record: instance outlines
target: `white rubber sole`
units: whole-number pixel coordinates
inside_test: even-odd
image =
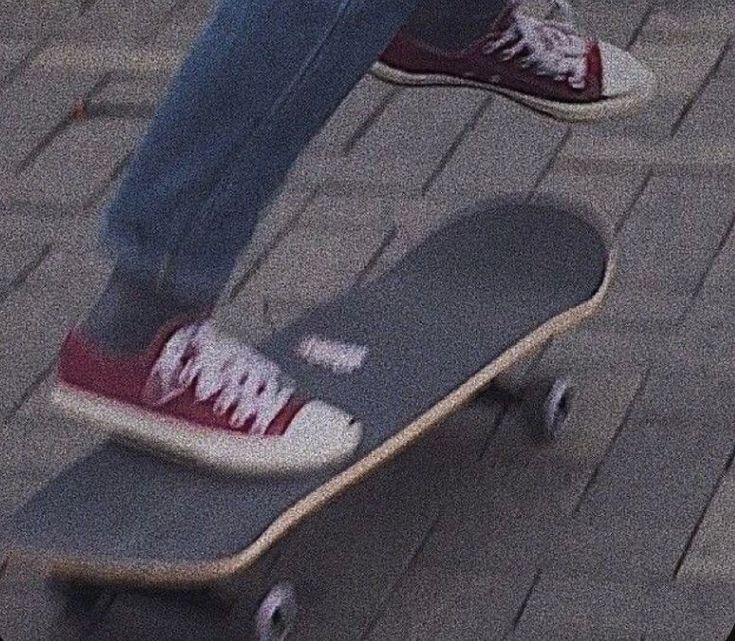
[[[394,84],[406,86],[453,86],[480,89],[497,93],[537,112],[563,122],[578,123],[607,120],[635,113],[652,98],[656,90],[655,81],[645,85],[637,92],[606,98],[590,103],[566,103],[544,99],[497,86],[440,74],[422,74],[408,73],[384,64],[378,61],[370,69],[371,74],[381,80]]]
[[[328,467],[342,461],[354,451],[361,440],[362,430],[359,423],[340,420],[336,426],[326,424],[341,418],[334,411],[330,415],[328,406],[317,406],[316,411],[327,407],[327,413],[317,414],[312,424],[318,427],[317,433],[329,435],[329,443],[314,437],[313,430],[293,428],[296,418],[284,436],[265,437],[244,435],[230,432],[210,430],[97,396],[70,386],[59,384],[53,391],[50,399],[53,406],[63,413],[117,440],[165,459],[172,459],[178,463],[228,474],[252,474],[268,476],[288,475]],[[312,401],[297,415],[309,410]]]

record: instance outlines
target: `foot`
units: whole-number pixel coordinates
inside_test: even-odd
[[[490,27],[486,35],[460,51],[444,51],[422,42],[402,30],[371,69],[374,75],[387,81],[407,85],[450,85],[484,89],[502,94],[532,109],[560,120],[572,122],[591,121],[617,116],[636,110],[651,98],[655,90],[655,77],[650,70],[628,53],[608,43],[582,37],[570,23],[539,19],[525,15],[518,10],[522,0],[511,0]]]
[[[58,380],[52,399],[64,412],[97,425],[112,435],[145,449],[192,461],[202,466],[232,473],[283,474],[312,470],[339,462],[354,452],[361,438],[361,427],[345,413],[321,401],[301,399],[276,366],[247,346],[216,334],[207,322],[188,324],[180,322],[162,330],[149,348],[142,354],[117,357],[94,345],[77,328],[68,336],[61,351]]]

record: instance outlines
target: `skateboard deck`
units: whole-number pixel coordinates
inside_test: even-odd
[[[311,310],[258,347],[296,380],[303,391],[342,408],[361,420],[365,434],[357,452],[339,467],[287,478],[220,476],[108,442],[61,473],[13,514],[5,533],[12,551],[45,560],[55,575],[75,581],[169,587],[206,584],[244,571],[301,521],[380,466],[487,387],[495,377],[556,334],[567,330],[599,309],[612,274],[613,252],[593,225],[561,206],[505,203],[466,213],[428,238],[383,276]],[[347,361],[330,362],[330,351],[319,346],[350,345]],[[304,339],[313,349],[303,351]]]

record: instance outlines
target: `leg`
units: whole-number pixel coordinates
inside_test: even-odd
[[[138,149],[118,193],[108,207],[103,228],[104,243],[119,256],[112,295],[102,299],[91,315],[88,329],[100,339],[120,328],[112,342],[126,341],[124,334],[138,344],[150,338],[150,331],[139,337],[131,336],[130,322],[109,321],[120,310],[119,297],[134,290],[145,313],[160,305],[140,300],[142,284],[151,289],[150,300],[160,301],[164,285],[167,296],[176,301],[177,312],[182,306],[211,307],[225,286],[237,256],[252,234],[258,215],[278,187],[298,154],[375,60],[407,18],[413,6],[413,0],[320,0],[306,3],[295,0],[223,0],[190,52]],[[147,325],[161,326],[158,315]],[[133,285],[120,284],[133,278]]]
[[[224,471],[254,473],[305,471],[345,459],[355,451],[361,439],[361,425],[343,411],[318,399],[304,398],[278,368],[246,346],[219,336],[205,320],[229,277],[239,252],[250,238],[260,211],[281,183],[293,161],[400,28],[413,8],[411,0],[222,0],[175,79],[106,214],[102,238],[118,259],[113,278],[84,326],[71,331],[62,348],[54,398],[59,408],[137,445]]]

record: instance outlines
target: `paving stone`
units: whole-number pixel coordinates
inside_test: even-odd
[[[575,11],[578,15],[585,32],[594,35],[624,49],[640,26],[647,13],[650,1],[638,2],[628,0],[611,4],[606,0],[586,0],[574,4]]]
[[[472,573],[484,567],[490,571],[499,564],[539,565],[561,556],[566,536],[565,524],[592,471],[592,467],[604,452],[607,442],[611,438],[634,391],[635,382],[620,371],[614,377],[596,380],[578,392],[579,402],[571,416],[568,436],[553,447],[541,446],[530,437],[527,420],[514,408],[497,427],[478,413],[465,428],[490,430],[490,436],[481,443],[485,452],[483,459],[475,467],[465,466],[460,482],[454,491],[447,490],[441,519],[421,554],[427,566],[442,565],[458,571]]]
[[[691,97],[698,90],[720,55],[726,39],[722,37],[705,37],[700,33],[689,42],[668,44],[658,36],[650,40],[642,40],[631,48],[631,53],[642,60],[656,75],[658,95],[653,99],[657,102],[666,97],[679,98]],[[643,109],[647,111],[656,107],[653,103]]]
[[[20,564],[16,564],[12,562],[0,581],[0,627],[2,638],[12,641],[36,641],[48,639],[59,627],[59,622],[64,610],[64,596],[47,588],[43,577],[36,574]],[[72,636],[67,636],[68,641],[78,641]]]
[[[688,537],[687,531],[663,526],[644,527],[633,521],[615,520],[608,524],[581,516],[563,521],[560,527],[545,532],[545,537],[554,543],[546,543],[545,564],[556,571],[579,577],[624,583],[670,581]]]
[[[618,226],[630,210],[644,183],[645,176],[642,172],[634,171],[623,172],[619,174],[605,175],[569,171],[555,167],[547,175],[538,187],[533,200],[543,200],[549,197],[560,198],[569,203],[569,207],[590,209],[597,214],[602,224],[602,231],[608,232]]]
[[[639,641],[644,620],[645,587],[639,584],[622,583],[561,576],[544,573],[532,593],[515,632],[515,638],[533,641],[544,639],[592,639],[618,641]]]
[[[280,239],[289,233],[303,217],[305,208],[313,202],[314,194],[306,191],[284,189],[273,197],[272,201],[266,206],[259,216],[258,221],[251,237],[238,258],[237,266],[231,279],[233,292],[228,296],[234,296],[238,295],[243,282],[249,278],[252,271],[258,267],[266,258],[271,249],[277,245]]]
[[[111,266],[96,254],[62,247],[49,254],[23,285],[4,300],[1,309],[6,319],[0,334],[0,360],[7,373],[0,388],[0,413],[3,415],[12,408],[54,358],[67,331],[91,305],[108,275]]]
[[[474,570],[455,569],[448,565],[425,565],[419,560],[402,579],[399,592],[394,594],[366,640],[418,641],[425,639],[467,641],[504,639],[535,576],[535,568],[519,564],[478,567]]]
[[[446,150],[461,133],[465,123],[478,108],[484,98],[482,94],[446,89],[427,88],[399,92],[346,157],[337,159],[321,154],[305,154],[298,159],[291,171],[289,181],[321,186],[336,194],[335,186],[353,193],[358,189],[365,194],[365,186],[372,186],[372,191],[384,195],[391,193],[420,192],[438,167]]]
[[[4,176],[9,176],[30,153],[51,131],[65,119],[76,99],[90,89],[99,78],[94,74],[72,72],[50,73],[31,65],[13,84],[0,89],[0,99],[3,103],[3,110],[0,114],[0,137],[3,141],[4,152],[0,160],[0,179],[6,180]]]
[[[723,58],[717,72],[717,76],[725,78],[732,78],[735,74],[735,48],[730,47]]]
[[[84,252],[94,253],[98,248],[97,234],[100,222],[97,215],[83,216],[75,215],[76,212],[44,203],[31,203],[9,199],[4,201],[0,196],[0,215],[2,222],[1,238],[6,247],[27,249],[34,255],[41,251],[45,245],[51,244],[59,248],[64,248]]]
[[[57,136],[34,163],[24,170],[17,180],[14,191],[17,198],[54,203],[73,209],[82,209],[102,191],[110,180],[116,167],[134,148],[145,129],[145,122],[137,120],[96,119],[80,125],[70,126]]]
[[[673,140],[642,140],[621,135],[601,137],[579,128],[571,137],[559,154],[554,166],[561,169],[588,170],[591,166],[598,172],[605,172],[635,169],[639,170],[652,169],[660,176],[690,177],[699,175],[708,178],[730,175],[732,164],[735,159],[735,150],[728,140],[719,139],[677,138]]]
[[[694,527],[712,491],[732,449],[734,437],[732,433],[733,409],[722,405],[722,395],[733,383],[725,378],[714,379],[712,374],[684,372],[660,367],[652,373],[618,439],[580,506],[580,514],[595,523],[614,529],[627,522],[644,529],[663,528],[679,529],[686,534]]]
[[[721,181],[701,178],[687,179],[653,178],[620,233],[619,241],[621,246],[618,265],[617,278],[622,287],[635,283],[655,290],[678,293],[692,293],[707,270],[735,215],[735,201],[732,190],[722,187]],[[692,229],[697,229],[696,233],[688,233]]]
[[[54,43],[44,48],[34,59],[34,66],[49,73],[54,73],[58,75],[60,71],[95,74],[102,74],[110,72],[145,73],[172,73],[179,65],[186,52],[174,47],[156,47],[149,45],[137,46],[123,41],[113,43],[95,42],[78,44],[63,42]]]
[[[674,329],[668,335],[660,325],[642,329],[636,327],[614,326],[599,322],[593,316],[591,321],[587,321],[570,334],[555,338],[548,349],[548,357],[552,365],[561,368],[570,363],[574,370],[580,372],[580,376],[586,376],[588,372],[606,368],[632,368],[643,372],[648,364],[659,359],[665,354],[669,354]]]
[[[649,594],[650,616],[646,626],[646,640],[665,641],[683,641],[688,638],[697,641],[724,641],[732,631],[735,606],[734,593],[731,586],[686,578],[675,582],[653,586]]]
[[[735,302],[735,277],[733,261],[735,254],[735,234],[731,231],[729,237],[725,240],[710,269],[699,293],[697,301],[700,308],[709,305],[716,306],[725,313],[730,313]]]
[[[718,0],[707,2],[707,6],[699,5],[693,5],[685,1],[657,4],[646,24],[641,34],[641,39],[654,41],[682,39],[687,38],[693,41],[701,41],[709,37],[728,34],[735,30],[735,14],[730,3]]]
[[[154,0],[142,4],[135,1],[95,0],[87,10],[67,22],[64,31],[64,39],[78,44],[89,43],[110,42],[145,43],[154,32],[164,24],[170,13],[177,6],[177,0]]]
[[[9,294],[10,289],[17,286],[18,280],[23,278],[23,274],[32,268],[37,261],[42,260],[44,249],[43,242],[37,238],[17,235],[7,228],[1,228],[0,233],[0,300]]]
[[[349,152],[354,145],[360,143],[360,136],[370,135],[370,119],[377,116],[378,110],[383,108],[399,92],[396,88],[369,75],[365,75],[354,87],[303,152],[305,157],[314,154],[332,153],[339,155]],[[349,145],[350,149],[345,148]]]
[[[124,593],[116,597],[110,608],[105,612],[102,620],[94,625],[84,639],[114,639],[118,641],[151,641],[163,639],[176,639],[176,641],[198,641],[204,638],[210,638],[225,641],[247,638],[242,633],[239,637],[226,634],[227,612],[215,607],[209,608],[204,604],[200,605],[183,595],[170,594],[162,596]]]
[[[0,519],[10,513],[68,465],[100,444],[104,439],[103,435],[73,421],[56,415],[50,407],[48,398],[51,391],[52,381],[49,377],[13,416],[9,422],[0,425],[3,444],[0,469]]]
[[[550,161],[565,132],[564,126],[539,116],[504,98],[498,98],[493,100],[472,129],[466,132],[459,146],[429,191],[427,196],[466,202],[501,194],[526,193],[533,185],[537,177]]]
[[[675,332],[677,321],[688,308],[691,298],[690,294],[676,293],[649,288],[638,284],[632,287],[625,284],[619,279],[613,279],[606,297],[604,307],[589,323],[589,328],[601,331],[609,331],[631,335],[642,331],[645,335],[666,337]]]
[[[7,82],[18,67],[34,48],[34,44],[32,41],[18,40],[0,40],[0,86]]]
[[[724,78],[715,78],[710,82],[689,113],[678,133],[677,137],[683,140],[690,140],[694,138],[699,138],[732,140],[735,130],[733,122],[735,114],[735,80],[726,77]]]
[[[416,182],[402,181],[400,177],[388,171],[380,164],[366,164],[361,158],[354,156],[341,157],[332,155],[310,154],[298,157],[285,180],[286,188],[300,190],[321,190],[333,196],[349,196],[360,193],[370,198],[387,196],[400,197],[412,196],[417,198],[421,196],[421,185]]]
[[[680,578],[719,581],[735,584],[735,529],[731,516],[735,507],[735,480],[732,469],[724,479],[707,511],[704,519],[690,548],[679,573]]]
[[[46,36],[63,31],[65,25],[79,13],[79,1],[65,2],[61,0],[34,0],[27,2],[17,2],[13,0],[0,0],[0,14],[3,18],[0,22],[0,34],[4,36],[16,37],[22,37],[32,40],[40,39]]]
[[[146,108],[146,118],[150,115],[167,90],[169,81],[169,75],[165,73],[115,77],[89,101],[92,105],[97,104],[113,107],[117,105],[140,105]]]
[[[386,170],[403,180],[422,184],[437,166],[445,151],[461,132],[465,122],[483,105],[483,93],[458,91],[452,88],[424,88],[403,91],[395,95],[386,109],[356,146],[352,152],[367,164],[383,164]]]
[[[725,372],[733,367],[735,360],[735,318],[732,313],[732,303],[725,305],[716,305],[703,302],[693,301],[671,344],[668,360],[672,363],[678,363],[680,367],[695,370]]]
[[[187,53],[195,38],[201,30],[206,20],[216,3],[211,0],[205,1],[189,1],[171,16],[167,24],[162,25],[156,32],[151,42],[157,46],[172,47]]]

